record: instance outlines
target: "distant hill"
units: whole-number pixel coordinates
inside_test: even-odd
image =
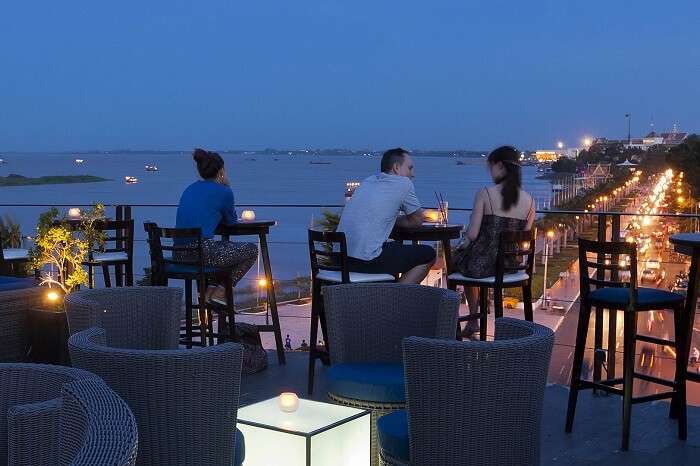
[[[8,176],[0,177],[0,187],[32,185],[61,184],[86,183],[109,181],[110,180],[96,176],[86,175],[62,176],[45,176],[33,178],[15,174],[9,174]]]

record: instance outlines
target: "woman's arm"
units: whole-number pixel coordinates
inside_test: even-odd
[[[525,230],[531,230],[534,223],[535,218],[536,214],[534,205],[534,201],[531,196],[531,198],[530,209],[527,216],[526,226]]]
[[[237,222],[237,213],[235,207],[235,203],[234,196],[232,190],[228,187],[222,211],[222,222],[227,225],[235,225]]]
[[[469,225],[466,231],[466,236],[470,241],[474,241],[478,237],[483,216],[484,212],[484,191],[483,189],[477,193],[474,203],[473,209],[471,214],[470,219]]]

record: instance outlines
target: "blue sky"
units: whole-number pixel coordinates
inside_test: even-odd
[[[414,148],[489,148],[506,142],[523,148],[552,147],[558,138],[573,146],[585,135],[626,136],[625,113],[631,112],[634,134],[647,132],[652,118],[658,129],[668,129],[676,120],[682,130],[700,130],[700,5],[697,1],[515,1],[413,1],[261,0],[253,1],[209,0],[33,1],[4,2],[0,16],[0,150],[64,150],[102,148],[183,148],[346,147],[379,149],[399,145]]]

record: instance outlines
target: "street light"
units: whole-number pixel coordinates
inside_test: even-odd
[[[561,141],[558,141],[557,144],[558,149],[563,149],[564,145],[565,144]]]
[[[546,234],[544,253],[545,259],[543,276],[544,274],[543,285],[542,308],[547,309],[548,308],[547,293],[547,278],[548,260],[550,248],[549,245],[550,241],[554,238],[554,231],[550,230]]]
[[[583,144],[588,150],[592,144],[592,139],[589,137],[585,137],[583,140]]]

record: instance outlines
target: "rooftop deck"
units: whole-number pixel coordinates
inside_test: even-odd
[[[644,403],[633,407],[631,445],[629,452],[620,452],[622,399],[615,396],[594,396],[591,391],[580,392],[573,434],[564,434],[564,422],[569,388],[559,385],[551,385],[546,388],[542,430],[542,466],[565,465],[569,466],[588,465],[663,465],[667,464],[682,465],[698,464],[700,460],[700,407],[688,407],[688,439],[684,442],[677,440],[677,424],[668,418],[668,402]],[[300,352],[288,352],[286,366],[278,366],[274,352],[268,354],[269,366],[264,372],[243,377],[240,403],[245,405],[275,396],[284,391],[293,391],[306,398],[307,354]],[[318,362],[314,396],[315,400],[326,401],[326,384],[324,367]],[[468,423],[468,412],[464,415]]]

